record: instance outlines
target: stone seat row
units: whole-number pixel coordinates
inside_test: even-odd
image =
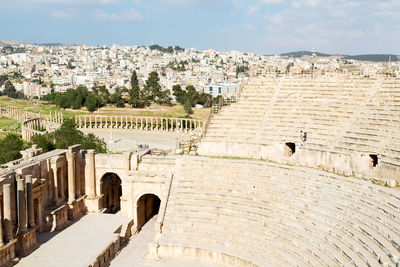
[[[213,199],[211,198],[205,198],[208,199]],[[179,195],[178,193],[177,195]]]

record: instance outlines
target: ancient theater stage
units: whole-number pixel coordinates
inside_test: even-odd
[[[111,134],[111,129],[79,129],[86,134],[92,133],[107,143],[107,147],[110,151],[114,152],[129,151],[135,149],[140,144],[145,144],[152,148],[156,148],[166,150],[170,150],[175,148],[176,144],[176,138],[180,135],[175,132],[163,132],[135,131],[113,130]]]
[[[116,215],[108,214],[90,214],[85,216],[67,228],[59,232],[45,233],[38,236],[38,241],[43,244],[35,251],[26,257],[21,259],[20,263],[16,266],[27,267],[37,266],[50,267],[72,267],[86,267],[94,261],[98,255],[114,241],[117,234],[113,233],[122,225],[126,225],[131,221],[128,218]]]

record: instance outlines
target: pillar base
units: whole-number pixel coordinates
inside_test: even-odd
[[[68,219],[70,220],[74,220],[78,219],[83,216],[86,212],[85,200],[86,196],[83,196],[77,199],[72,202],[68,202],[68,208],[69,206],[68,215]]]
[[[101,196],[97,196],[93,198],[91,198],[87,197],[85,200],[85,204],[88,212],[93,213],[99,213],[100,209],[101,209],[101,205],[103,197],[103,195],[99,195]]]
[[[15,254],[17,239],[13,239],[1,247],[0,248],[0,266],[5,267],[7,267],[15,265],[19,260],[20,259],[16,257],[16,252]]]
[[[30,229],[25,233],[17,236],[16,250],[16,254],[19,256],[25,257],[35,250],[41,245],[37,242],[36,237],[36,228],[31,228],[33,229]]]

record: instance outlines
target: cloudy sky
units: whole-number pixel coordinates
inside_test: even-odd
[[[352,54],[375,53],[385,53],[400,54],[400,0],[1,0],[0,9],[0,39],[41,43],[48,42],[79,43],[94,45],[111,45],[115,43],[122,45],[147,45],[151,44],[178,45],[188,48],[206,49],[211,48],[224,51],[233,50],[269,54],[301,50],[311,50],[314,46],[319,52]]]

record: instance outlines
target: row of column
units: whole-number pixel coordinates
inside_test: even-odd
[[[15,107],[10,106],[6,106],[5,109],[8,115],[6,116],[9,118],[19,120],[21,116],[21,110]]]
[[[172,118],[150,117],[138,117],[98,116],[93,117],[91,116],[76,116],[76,122],[79,128],[86,128],[107,129],[111,128],[116,129],[129,129],[157,131],[173,131],[177,130],[184,131],[189,131],[194,129],[203,127],[205,122],[200,120],[186,119]]]
[[[50,110],[49,118],[48,116],[48,121],[59,124],[62,124],[63,122],[63,116],[62,112],[60,112],[54,111],[54,116]]]
[[[28,227],[33,229],[35,226],[34,212],[33,199],[33,192],[32,175],[26,175],[24,181],[19,173],[16,178],[17,188],[17,209],[18,231],[18,235],[22,235],[28,231]],[[3,184],[3,218],[1,218],[1,205],[0,208],[0,244],[4,246],[4,241],[7,242],[11,241],[14,237],[13,231],[12,214],[12,191],[11,184]]]
[[[31,141],[31,139],[34,135],[42,133],[46,133],[45,132],[41,132],[40,129],[42,126],[41,120],[39,119],[32,119],[22,123],[22,138],[27,141]]]

